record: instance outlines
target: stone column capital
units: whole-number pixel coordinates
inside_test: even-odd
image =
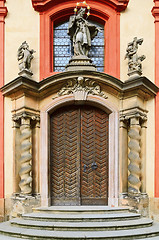
[[[22,126],[23,125],[26,124],[26,125],[30,125],[31,123],[32,122],[33,122],[38,125],[40,126],[40,117],[39,113],[32,113],[24,111],[25,112],[21,112],[19,113],[13,114],[12,118],[13,122],[20,122]]]

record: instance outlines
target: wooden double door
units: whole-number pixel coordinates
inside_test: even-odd
[[[50,185],[51,205],[107,205],[108,199],[108,137],[109,127],[108,114],[101,109],[91,106],[83,105],[81,106],[69,106],[60,108],[53,113],[50,118]]]

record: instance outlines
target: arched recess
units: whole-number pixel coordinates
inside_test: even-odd
[[[118,111],[116,107],[111,103],[110,103],[108,99],[105,99],[99,96],[88,95],[87,100],[83,101],[83,104],[88,104],[100,108],[109,114],[109,179],[108,206],[118,206],[118,148]],[[58,108],[68,105],[80,104],[75,98],[73,94],[69,95],[62,96],[55,99],[48,105],[44,107],[41,111],[41,134],[40,138],[41,140],[40,147],[41,151],[40,156],[40,182],[41,204],[43,206],[50,206],[49,180],[49,145],[50,147],[49,138],[50,140],[49,134],[49,130],[50,114]]]
[[[94,0],[92,1],[88,1],[88,3],[91,7],[91,14],[90,19],[104,22],[105,28],[105,67],[104,72],[120,79],[120,12],[124,10],[127,6],[129,0],[102,0],[98,1]],[[61,1],[43,0],[32,0],[33,6],[35,10],[40,12],[40,78],[41,80],[54,74],[52,65],[53,53],[53,26],[54,22],[60,21],[61,17],[64,19],[68,19],[73,14],[73,10],[76,4],[76,1],[65,1],[59,0]]]

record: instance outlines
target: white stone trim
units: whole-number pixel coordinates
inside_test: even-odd
[[[118,193],[119,177],[118,170],[119,166],[118,159],[119,154],[118,153],[118,137],[119,133],[118,120],[118,109],[107,99],[105,99],[99,96],[93,95],[88,95],[87,100],[82,103],[99,107],[109,113],[109,187],[108,206],[118,206]],[[79,102],[75,101],[74,94],[62,96],[55,99],[48,105],[44,107],[41,111],[41,115],[40,146],[40,182],[41,204],[43,206],[50,206],[49,189],[49,114],[53,111],[59,107],[66,105],[79,104]],[[81,105],[81,100],[80,103]]]

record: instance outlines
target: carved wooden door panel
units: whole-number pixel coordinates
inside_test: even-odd
[[[84,205],[90,204],[91,205],[106,205],[108,202],[108,114],[100,109],[93,107],[87,107],[81,108],[81,204]]]
[[[80,117],[79,115],[79,111],[77,107],[64,107],[66,108],[61,108],[56,111],[51,117],[51,152],[50,156],[51,160],[50,162],[51,166],[50,165],[51,189],[51,199],[52,205],[80,205],[80,175],[79,171],[80,165],[79,167],[80,161],[80,128],[79,121]]]
[[[108,192],[108,114],[97,108],[90,106],[70,106],[68,107],[60,108],[51,115],[50,126],[50,145],[50,179],[51,201],[51,205],[79,205],[94,204],[98,205],[103,204],[107,204]]]

